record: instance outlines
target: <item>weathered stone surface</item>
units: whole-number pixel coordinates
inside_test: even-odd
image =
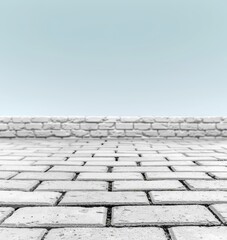
[[[159,225],[165,226],[166,225],[220,225],[219,221],[203,206],[195,205],[187,205],[183,206],[138,206],[116,207],[113,208],[113,213],[112,226],[127,226],[154,225],[158,226]]]
[[[43,181],[38,187],[36,190],[37,191],[57,191],[61,192],[72,191],[106,191],[108,188],[108,183],[103,181]]]
[[[148,200],[145,193],[143,192],[95,192],[83,191],[79,192],[73,191],[75,192],[67,192],[59,204],[60,205],[72,205],[70,206],[77,205],[97,205],[101,206],[112,205],[145,205],[149,204]]]
[[[165,172],[170,172],[171,170],[169,168],[165,167],[146,167],[148,166],[142,167],[138,166],[136,167],[115,167],[113,168],[113,172],[142,172],[140,173],[149,172],[156,172],[160,171]]]
[[[78,176],[77,180],[100,180],[107,181],[124,180],[143,180],[143,178],[141,174],[139,173],[82,173]]]
[[[182,192],[176,191],[154,191],[149,193],[153,203],[156,204],[201,204],[222,203],[227,203],[227,192],[221,191],[180,191]]]
[[[160,181],[115,181],[113,184],[113,191],[140,191],[159,190],[185,190],[185,187],[178,181],[174,180],[168,181],[170,180],[164,180]]]
[[[0,239],[3,240],[39,240],[43,239],[43,237],[47,231],[46,229],[30,229],[22,228],[24,229],[12,228],[0,228]]]
[[[106,218],[106,209],[102,207],[96,208],[69,207],[24,207],[26,208],[21,208],[14,212],[13,215],[6,219],[2,225],[6,227],[65,227],[88,226],[95,226],[100,227],[105,226]]]
[[[18,174],[18,172],[2,171],[4,172],[0,172],[0,179],[9,179],[14,176]]]
[[[177,180],[194,179],[210,179],[212,178],[205,173],[201,172],[164,172],[166,173],[160,172],[148,172],[144,174],[148,180],[156,180],[169,179],[169,180],[173,179]]]
[[[60,180],[71,180],[76,175],[73,173],[55,172],[23,172],[25,173],[20,173],[12,179],[25,180],[55,180],[53,181]]]
[[[11,191],[0,191],[0,205],[3,206],[24,206],[29,205],[27,206],[34,205],[54,205],[60,197],[61,195],[60,193],[50,192],[31,192]]]
[[[225,180],[186,180],[185,182],[190,189],[193,190],[215,190],[227,190],[227,181]]]
[[[89,166],[91,167],[87,166],[55,166],[48,171],[50,172],[78,172],[76,173],[85,172],[107,172],[107,167],[99,166]]]
[[[39,181],[34,180],[28,181],[30,180],[0,180],[0,190],[12,190],[25,191],[29,191],[33,189],[38,185]]]
[[[11,171],[26,172],[43,172],[50,168],[49,166],[19,166],[21,165],[17,166],[8,165],[6,166],[0,166],[0,171]]]
[[[174,171],[191,172],[189,171],[194,172],[224,172],[226,171],[227,173],[227,167],[223,166],[174,166],[172,167]]]
[[[220,226],[217,227],[208,227],[210,228],[204,227],[176,227],[170,228],[170,233],[173,240],[226,240],[227,232],[227,227]]]
[[[93,240],[128,240],[167,240],[166,236],[163,230],[159,228],[153,228],[155,227],[147,228],[141,228],[137,227],[139,228],[72,228],[54,229],[49,232],[46,237],[45,240],[54,240],[52,239],[59,240],[88,240],[86,239]]]

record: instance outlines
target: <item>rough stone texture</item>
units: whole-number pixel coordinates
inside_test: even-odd
[[[81,173],[78,177],[77,179],[80,180],[101,180],[106,181],[123,180],[143,180],[143,178],[141,174],[139,173]]]
[[[54,137],[59,138],[103,138],[107,137],[112,138],[148,138],[152,137],[165,138],[185,138],[189,137],[198,138],[203,138],[210,137],[215,138],[220,137],[224,138],[227,136],[226,132],[227,128],[226,117],[157,117],[146,117],[140,116],[136,117],[132,116],[126,117],[84,117],[77,116],[71,117],[38,117],[0,117],[0,137],[5,138],[37,137],[52,138]]]
[[[145,193],[143,192],[92,192],[84,191],[78,192],[74,191],[76,192],[67,192],[59,204],[60,205],[69,205],[73,206],[80,205],[97,205],[101,206],[112,205],[145,205],[149,204],[148,200]]]
[[[163,225],[161,226],[170,225],[220,225],[219,221],[209,212],[209,210],[202,206],[194,205],[188,206],[138,206],[116,207],[113,208],[113,217],[112,224],[115,226],[126,226],[155,225]]]
[[[54,240],[52,239],[59,240],[103,240],[138,240],[167,240],[166,236],[163,230],[159,228],[155,228],[153,227],[151,228],[97,228],[77,228],[71,229],[73,228],[57,229],[51,230],[46,237],[45,240]]]
[[[227,192],[221,191],[213,191],[215,192],[207,191],[198,191],[194,192],[186,191],[179,192],[179,191],[152,191],[154,192],[150,192],[150,196],[154,204],[202,204],[223,203],[227,203]]]
[[[25,229],[11,228],[0,228],[0,239],[3,240],[37,240],[41,240],[47,231],[46,229],[29,229],[23,228]]]
[[[0,222],[1,224],[4,220],[5,219],[14,211],[14,209],[10,207],[0,207]]]
[[[185,190],[185,187],[178,181],[173,180],[171,181],[167,181],[164,180],[160,181],[115,181],[113,184],[113,191],[140,191],[159,190]]]
[[[170,228],[170,233],[173,240],[226,240],[227,232],[227,227],[219,226],[221,227],[208,227],[210,228],[202,227],[176,227]]]
[[[103,182],[93,181],[50,181],[43,181],[36,189],[36,191],[56,191],[60,192],[73,191],[105,191],[107,190],[108,186],[107,182],[101,181]]]
[[[86,226],[101,226],[99,227],[105,226],[106,216],[106,209],[102,207],[96,208],[67,207],[27,207],[25,208],[21,208],[14,212],[12,216],[6,219],[2,225],[6,227],[65,227]]]
[[[193,179],[210,179],[212,178],[205,173],[199,172],[164,172],[149,172],[144,174],[148,180],[153,180],[170,179],[168,180],[174,179],[178,180]]]
[[[186,180],[185,182],[190,189],[193,190],[207,190],[205,191],[212,190],[223,190],[227,191],[227,181],[225,180],[217,180],[213,181],[207,180]]]
[[[38,185],[39,181],[32,181],[14,180],[0,180],[0,191],[3,190],[9,190],[27,191],[31,191],[33,189]]]
[[[11,206],[9,205],[17,206],[36,205],[54,205],[60,197],[61,195],[60,193],[50,192],[31,192],[11,191],[0,191],[0,205],[3,206]]]

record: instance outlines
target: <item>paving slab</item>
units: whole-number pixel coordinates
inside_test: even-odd
[[[131,161],[123,161],[125,162],[121,161],[88,161],[90,162],[86,162],[85,166],[137,166],[136,162],[134,161],[135,162]]]
[[[13,215],[6,219],[2,224],[3,227],[42,227],[46,228],[55,227],[77,227],[75,226],[87,227],[91,226],[96,227],[101,227],[105,226],[106,222],[106,209],[102,207],[91,208],[73,207],[25,207],[17,210],[13,213]]]
[[[74,206],[79,205],[84,206],[89,205],[97,205],[101,206],[116,205],[114,206],[121,205],[148,205],[149,203],[148,199],[145,193],[143,192],[100,192],[95,191],[91,192],[87,191],[83,191],[79,192],[74,191],[72,192],[67,192],[66,194],[60,202],[59,205],[65,205]]]
[[[75,174],[74,173],[56,172],[22,172],[24,173],[20,173],[13,178],[13,179],[20,180],[43,180],[41,181],[48,180],[54,180],[52,181],[61,180],[72,180],[75,176]]]
[[[121,240],[167,240],[167,238],[163,230],[159,228],[149,227],[139,227],[135,228],[66,228],[56,229],[50,230],[50,231],[45,238],[45,240],[85,240]]]
[[[34,189],[39,183],[39,181],[33,180],[0,180],[0,190],[11,190],[26,191],[30,191]]]
[[[14,209],[10,207],[0,207],[0,223],[1,223],[9,216],[13,213]]]
[[[165,180],[157,181],[153,180],[155,181],[114,181],[113,184],[113,191],[140,191],[159,190],[183,190],[187,189],[183,186],[183,184],[176,180]]]
[[[205,173],[201,172],[163,172],[146,172],[145,175],[147,180],[175,180],[173,179],[178,180],[195,179],[213,179]]]
[[[52,192],[30,192],[12,191],[0,191],[0,206],[19,206],[44,205],[54,205],[60,197],[61,195],[60,193]]]
[[[49,166],[18,166],[6,165],[4,166],[0,166],[0,171],[9,171],[26,172],[44,172],[50,168]]]
[[[227,172],[227,167],[223,166],[174,166],[171,168],[175,171],[188,172]]]
[[[108,189],[108,183],[104,181],[44,181],[34,190],[39,191],[55,191],[59,192],[76,191],[107,191]]]
[[[85,172],[107,172],[107,167],[99,166],[89,166],[91,167],[87,166],[55,166],[48,171],[50,172],[78,172],[76,173]]]
[[[196,164],[194,162],[190,161],[160,161],[148,162],[144,162],[142,161],[140,162],[141,166],[183,166],[181,165],[186,166],[184,165],[189,166],[195,166]]]
[[[209,174],[217,179],[223,179],[227,180],[227,172],[210,172]]]
[[[198,205],[187,205],[183,206],[130,206],[114,207],[112,215],[112,226],[139,226],[143,225],[143,226],[147,225],[152,226],[162,226],[169,225],[167,226],[176,225],[220,225],[220,223],[214,216],[206,207]]]
[[[0,228],[0,239],[3,240],[42,240],[44,235],[46,234],[47,230],[45,229],[29,229],[25,228],[21,229],[15,228]]]
[[[185,183],[191,190],[196,190],[194,191],[201,190],[212,191],[223,190],[227,191],[227,180],[186,180]]]
[[[143,178],[141,174],[139,173],[80,173],[77,179],[78,180],[100,180],[107,181],[124,180],[143,180]]]
[[[142,172],[140,173],[149,172],[171,172],[171,170],[167,167],[163,166],[165,167],[151,167],[147,166],[143,167],[138,166],[136,167],[115,167],[113,168],[113,172]]]
[[[216,227],[176,227],[170,228],[170,234],[173,240],[226,240],[227,238],[227,227],[222,226],[218,227],[220,226]]]
[[[203,204],[222,203],[227,203],[227,192],[223,191],[151,191],[153,192],[149,192],[151,199],[154,204]]]

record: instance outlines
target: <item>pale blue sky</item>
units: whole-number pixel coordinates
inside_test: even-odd
[[[176,116],[199,115],[227,115],[227,0],[221,0],[119,0],[0,0],[0,115],[159,115]]]

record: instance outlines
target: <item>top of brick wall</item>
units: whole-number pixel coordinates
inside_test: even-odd
[[[159,138],[222,138],[227,137],[227,117],[172,117],[138,116],[86,116],[37,116],[2,116],[0,119],[0,137],[10,137],[8,138],[23,137],[68,138],[107,138]]]

